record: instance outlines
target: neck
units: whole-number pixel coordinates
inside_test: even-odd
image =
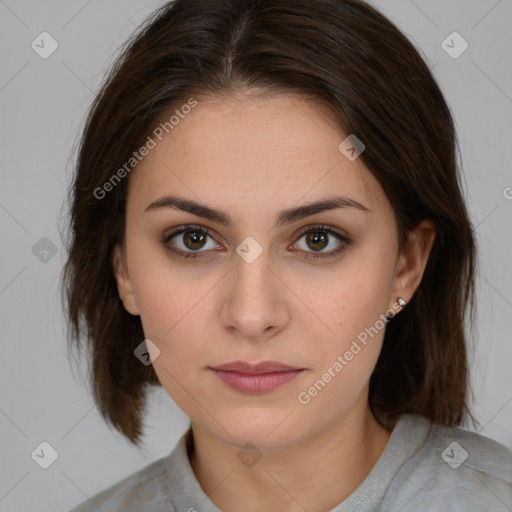
[[[284,512],[295,512],[307,510],[330,510],[346,499],[362,482],[368,475],[387,445],[391,432],[380,425],[367,406],[361,413],[348,415],[321,432],[299,441],[293,446],[283,450],[261,453],[262,457],[253,465],[248,467],[241,463],[237,455],[240,449],[226,443],[192,422],[193,447],[189,456],[192,468],[202,488],[219,509],[228,512],[243,510],[247,512],[262,512],[280,510]]]

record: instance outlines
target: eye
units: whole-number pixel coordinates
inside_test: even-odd
[[[322,225],[307,228],[299,235],[299,239],[292,248],[292,250],[299,249],[306,252],[305,259],[311,259],[326,258],[333,257],[341,253],[346,247],[352,243],[350,239],[334,230],[329,226]],[[304,237],[304,243],[300,245],[299,241]],[[313,252],[308,251],[309,247]],[[331,249],[326,251],[323,250],[329,248]]]
[[[291,250],[295,253],[297,248],[304,253],[303,258],[310,259],[314,259],[334,257],[342,252],[346,247],[352,243],[350,239],[335,230],[329,226],[322,225],[307,228],[300,233],[298,241],[292,246]],[[185,225],[176,229],[172,232],[164,237],[161,242],[168,250],[185,259],[190,258],[207,257],[206,253],[213,249],[218,249],[222,247],[214,241],[211,233],[207,228],[193,225]],[[303,237],[305,240],[305,245],[299,242]],[[211,239],[209,247],[208,245],[208,239]],[[324,250],[331,247],[331,250]],[[313,251],[308,251],[309,247]],[[176,239],[175,243],[172,239]]]
[[[162,242],[164,246],[174,253],[184,258],[197,257],[203,257],[202,253],[212,249],[216,249],[220,246],[214,242],[209,230],[207,228],[190,225],[185,225],[175,230],[163,238]],[[212,240],[208,247],[208,237]],[[176,238],[176,242],[170,242]]]

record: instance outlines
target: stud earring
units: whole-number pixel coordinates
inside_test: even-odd
[[[399,297],[397,299],[398,304],[403,308],[407,303],[403,298]],[[392,315],[388,315],[386,312],[386,321],[388,321],[396,315],[396,313]]]

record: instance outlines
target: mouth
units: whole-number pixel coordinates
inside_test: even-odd
[[[254,364],[241,361],[237,361],[209,368],[223,383],[238,391],[246,393],[264,393],[269,392],[291,381],[306,370],[303,368],[298,368],[272,361],[265,361],[261,363]]]

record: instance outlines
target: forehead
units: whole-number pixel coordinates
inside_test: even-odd
[[[171,193],[197,199],[226,208],[228,203],[238,209],[251,210],[254,215],[322,197],[335,193],[346,195],[364,204],[373,211],[385,206],[386,199],[378,182],[358,158],[352,162],[340,152],[339,145],[346,137],[328,110],[318,102],[296,95],[284,94],[256,98],[239,94],[235,96],[197,98],[197,104],[186,114],[182,113],[169,133],[163,132],[162,140],[155,139],[156,145],[140,163],[130,177],[129,205],[142,209],[160,196]]]

